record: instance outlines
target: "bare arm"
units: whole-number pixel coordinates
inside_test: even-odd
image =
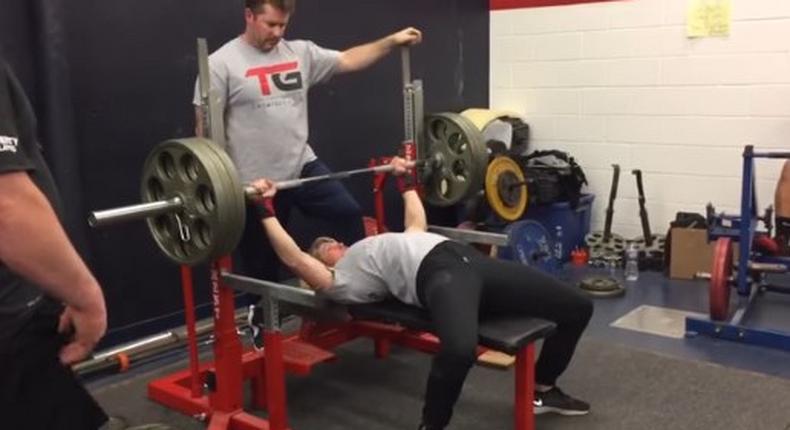
[[[0,238],[0,260],[13,272],[35,284],[51,296],[62,301],[66,307],[59,320],[58,331],[62,333],[73,331],[69,341],[59,352],[60,361],[65,364],[74,363],[86,357],[105,333],[107,322],[105,302],[99,285],[71,244],[47,199],[31,180],[26,172],[0,173]]]
[[[418,194],[415,190],[408,190],[402,194],[404,202],[404,223],[405,231],[427,231],[427,223],[425,210],[421,200]]]
[[[98,308],[104,309],[103,297],[99,285],[71,244],[59,222],[49,202],[24,171],[0,175],[0,225],[0,259],[12,271],[36,284],[52,296],[77,309]]]
[[[422,39],[422,35],[419,30],[410,27],[375,41],[365,44],[353,47],[342,52],[339,61],[339,71],[343,73],[357,71],[364,69],[372,65],[391,52],[395,47],[400,46],[414,45],[420,43]]]
[[[250,184],[262,194],[254,202],[256,210],[261,218],[262,225],[276,254],[282,262],[298,276],[314,289],[322,289],[331,288],[333,281],[333,274],[324,264],[310,255],[302,251],[292,238],[282,226],[274,214],[274,206],[273,199],[276,193],[276,184],[268,179],[260,179]]]
[[[302,251],[282,226],[276,217],[270,217],[262,220],[263,226],[276,253],[282,262],[298,276],[306,282],[313,288],[318,290],[332,287],[333,276],[330,270],[322,263],[310,255]]]
[[[416,175],[409,169],[413,169],[413,163],[400,157],[394,157],[390,160],[390,164],[393,168],[392,172],[398,182],[398,187],[401,191],[404,202],[404,231],[427,231],[427,222],[425,210],[416,188]]]

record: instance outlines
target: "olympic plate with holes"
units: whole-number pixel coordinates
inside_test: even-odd
[[[145,161],[141,184],[142,202],[149,202],[178,197],[183,201],[183,207],[175,212],[163,214],[147,219],[148,226],[156,243],[167,257],[179,264],[193,265],[209,259],[215,259],[228,254],[236,247],[244,228],[245,200],[242,186],[229,157],[209,140],[200,138],[167,140],[156,147]]]
[[[483,187],[488,159],[488,153],[480,131],[467,119],[456,113],[439,113],[425,116],[424,137],[422,146],[418,152],[426,161],[421,173],[426,201],[436,206],[450,206],[476,195]]]
[[[559,267],[559,263],[553,254],[554,242],[547,230],[543,225],[536,221],[530,220],[523,220],[511,224],[504,230],[509,238],[510,248],[501,248],[497,256],[500,258],[513,260],[529,266],[535,267],[546,272],[555,272]]]

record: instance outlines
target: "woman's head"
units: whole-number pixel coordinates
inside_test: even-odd
[[[330,237],[322,236],[315,239],[309,249],[308,253],[329,267],[334,267],[338,260],[343,257],[347,249],[346,245]]]

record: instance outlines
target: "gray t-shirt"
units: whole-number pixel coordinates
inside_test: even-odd
[[[335,265],[334,281],[331,288],[324,290],[324,294],[333,300],[342,303],[365,303],[381,301],[393,296],[406,304],[420,306],[416,290],[416,278],[419,267],[423,259],[436,245],[447,240],[444,236],[427,232],[405,232],[401,233],[386,233],[368,237],[352,245]]]
[[[212,89],[217,90],[224,113],[228,152],[235,164],[242,181],[247,182],[263,177],[278,181],[299,178],[303,165],[317,158],[308,143],[308,91],[312,85],[328,80],[337,70],[340,52],[322,48],[310,41],[298,40],[291,41],[281,40],[270,52],[264,52],[252,46],[240,37],[236,37],[209,56]],[[194,105],[201,105],[199,88],[196,82]]]

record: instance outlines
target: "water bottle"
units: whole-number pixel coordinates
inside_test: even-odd
[[[555,268],[558,270],[562,268],[563,264],[564,257],[563,252],[563,231],[561,226],[557,225],[555,228],[555,240],[553,253],[556,260],[557,267]]]
[[[626,260],[624,278],[625,276],[626,281],[637,281],[639,277],[638,258],[638,250],[635,244],[632,243],[628,245],[626,252]]]

